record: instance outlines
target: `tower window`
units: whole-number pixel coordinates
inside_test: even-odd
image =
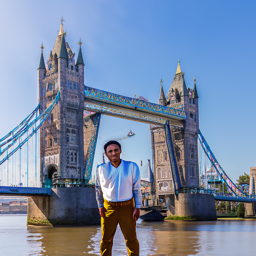
[[[195,122],[196,120],[196,114],[195,114],[191,112],[190,113],[190,118],[192,118]]]
[[[66,163],[69,164],[69,150],[67,150],[66,153]]]
[[[193,98],[189,98],[189,102],[193,104],[194,104],[194,99]]]
[[[74,150],[67,150],[66,153],[66,160],[67,164],[77,164],[77,152]]]
[[[78,84],[77,83],[73,83],[73,89],[76,90],[78,89]]]
[[[164,154],[164,158],[166,162],[167,160],[167,152],[165,150]]]
[[[52,89],[52,83],[49,83],[48,86],[47,91],[51,91]]]
[[[177,89],[177,87],[175,90],[176,102],[177,103],[181,101],[181,98],[179,93]]]
[[[71,70],[73,70],[73,65],[69,66],[71,67]]]
[[[194,177],[195,177],[195,166],[192,165],[191,168],[191,176]]]
[[[52,138],[50,138],[49,141],[49,146],[52,147],[53,143]]]
[[[76,129],[72,129],[68,128],[66,130],[66,141],[67,143],[76,144],[77,142]]]
[[[70,81],[68,81],[68,89],[72,89],[72,82]]]
[[[176,152],[176,156],[178,162],[180,159],[180,151],[178,150]]]
[[[190,158],[192,161],[195,157],[195,151],[193,147],[191,147],[190,150]]]

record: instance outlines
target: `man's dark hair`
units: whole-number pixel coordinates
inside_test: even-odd
[[[107,147],[112,144],[116,144],[120,149],[121,151],[121,146],[119,142],[112,140],[110,141],[108,141],[104,146],[105,153],[107,148]]]

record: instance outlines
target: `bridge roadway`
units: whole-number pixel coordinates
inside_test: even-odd
[[[4,186],[0,186],[0,195],[6,195],[14,196],[12,195],[27,196],[47,196],[51,195],[51,188],[47,188],[29,187],[22,187]]]
[[[26,196],[50,196],[51,194],[51,188],[47,188],[29,187],[22,187],[4,186],[0,186],[0,195],[13,196],[13,195]],[[207,194],[212,194],[217,201],[230,201],[237,202],[252,203],[256,203],[256,196],[241,197],[224,194],[216,193],[211,193],[205,193]]]
[[[213,195],[215,199],[215,200],[220,201],[230,201],[237,202],[252,203],[256,203],[256,197],[254,196],[243,197],[233,196],[222,194],[213,194]]]
[[[116,94],[93,88],[85,86],[84,94],[84,109],[90,111],[101,113],[108,115],[137,121],[145,123],[154,124],[159,124],[164,125],[168,119],[172,125],[179,126],[183,126],[183,122],[186,118],[184,110],[177,108],[177,109],[153,103],[135,98],[128,97]]]

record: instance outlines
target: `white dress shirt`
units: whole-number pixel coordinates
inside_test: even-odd
[[[102,208],[103,206],[104,199],[111,202],[118,202],[125,201],[129,200],[134,197],[136,209],[141,207],[140,175],[139,168],[137,164],[133,162],[121,160],[120,164],[117,168],[113,166],[110,162],[98,165],[96,173],[96,181],[95,185],[96,191],[96,198],[99,208]]]

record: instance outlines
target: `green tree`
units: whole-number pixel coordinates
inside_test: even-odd
[[[227,205],[227,213],[231,213],[231,204],[228,200]]]
[[[244,203],[239,203],[239,204],[237,208],[237,217],[239,217],[244,218],[245,214],[245,210]]]
[[[236,186],[237,185],[241,190],[241,184],[245,184],[243,183],[249,184],[250,182],[250,175],[249,175],[244,172],[244,175],[240,175],[238,179],[237,180]]]

